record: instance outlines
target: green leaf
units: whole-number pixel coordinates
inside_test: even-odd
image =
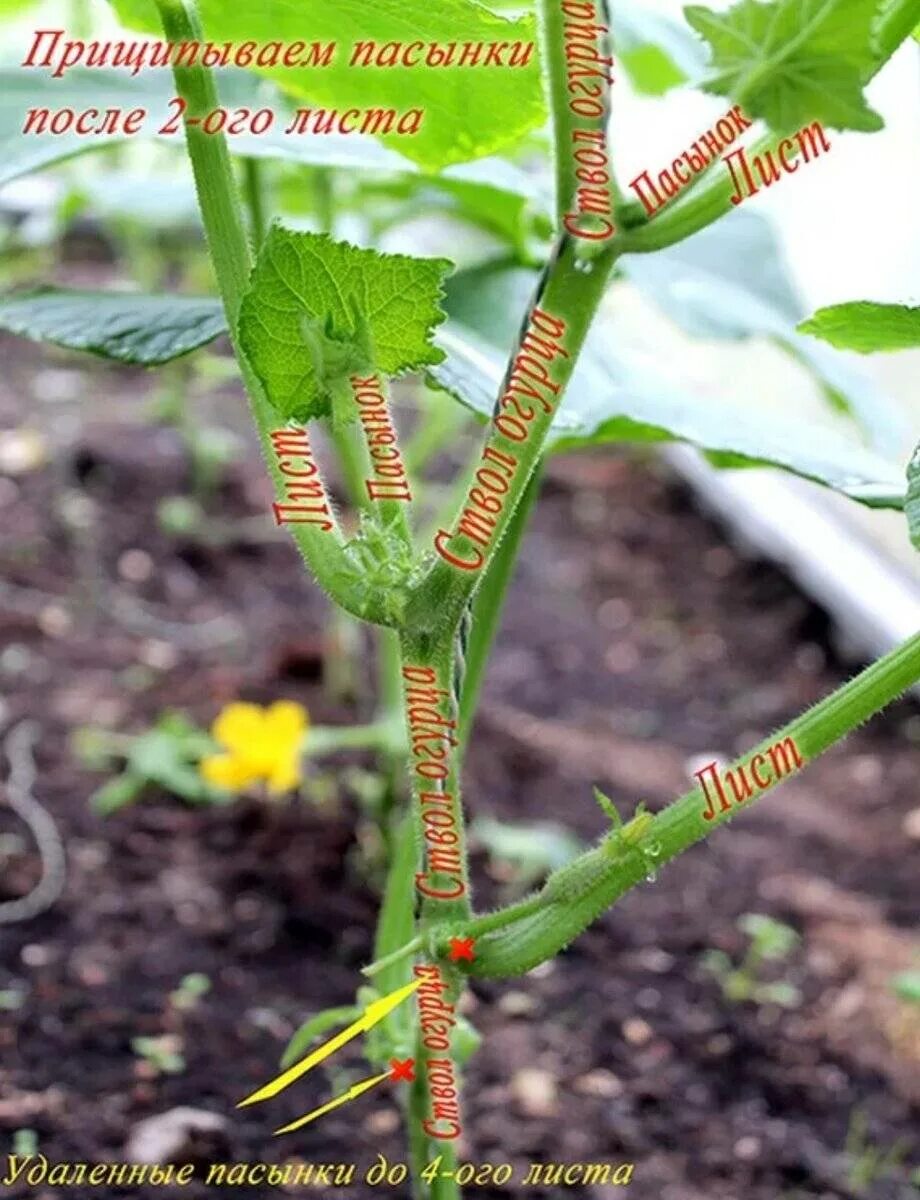
[[[881,351],[892,351],[920,348],[920,307],[862,301],[854,301],[822,308],[797,327],[800,332],[823,340],[840,349],[852,350],[865,354]]]
[[[618,60],[626,71],[635,90],[643,95],[660,96],[701,73],[705,61],[701,46],[683,24],[643,8],[623,3],[614,7],[613,22]]]
[[[136,143],[154,139],[170,114],[169,100],[176,93],[168,70],[148,71],[135,78],[123,72],[75,68],[60,80],[36,79],[34,70],[0,68],[0,184],[76,156],[129,141]],[[247,72],[230,70],[217,72],[221,101],[228,109],[269,107],[278,114],[274,127],[262,136],[235,135],[227,138],[231,154],[365,172],[419,175],[419,167],[370,136],[333,134],[313,137],[283,135],[293,111],[288,99],[273,86]],[[80,137],[73,133],[23,136],[22,129],[26,112],[33,107],[71,108],[78,112],[91,108],[147,109],[149,114],[140,132],[131,139],[109,134]],[[539,180],[500,158],[455,165],[430,181],[434,184],[470,183],[496,198],[517,197],[545,210],[548,206]],[[182,137],[164,135],[157,140],[181,151]]]
[[[545,112],[536,52],[527,67],[512,68],[397,66],[379,67],[350,67],[353,47],[360,42],[376,42],[379,48],[390,42],[458,43],[534,41],[536,24],[531,16],[504,17],[472,0],[297,0],[262,0],[257,4],[234,4],[221,0],[198,0],[206,36],[218,42],[317,42],[338,44],[330,67],[265,68],[258,71],[289,93],[318,107],[420,109],[426,114],[419,132],[410,136],[387,135],[380,139],[428,171],[491,154],[520,140],[529,131],[543,124]],[[152,32],[159,30],[150,0],[113,0],[121,19]]]
[[[343,1006],[324,1010],[303,1023],[292,1037],[283,1054],[280,1064],[282,1069],[288,1068],[304,1057],[315,1039],[327,1031],[337,1026],[346,1026],[361,1016],[362,1010],[356,1006]]]
[[[705,90],[734,99],[752,116],[761,117],[776,130],[791,131],[817,120],[830,127],[870,132],[882,128],[882,118],[869,107],[862,90],[877,64],[871,38],[880,0],[774,0],[770,3],[742,0],[722,14],[698,5],[684,9],[687,20],[711,45],[713,74],[705,82]]]
[[[145,781],[133,775],[125,774],[112,779],[92,794],[89,801],[93,809],[102,816],[108,816],[136,802],[145,785]]]
[[[440,362],[444,355],[431,342],[432,331],[445,317],[439,306],[442,281],[451,264],[445,259],[417,259],[399,255],[385,255],[315,234],[297,233],[275,224],[262,247],[240,314],[240,341],[273,406],[284,419],[303,421],[329,414],[350,396],[349,377],[356,372],[380,372],[392,376]]]
[[[615,442],[646,443],[680,441],[730,457],[731,463],[774,465],[826,485],[870,505],[899,508],[904,504],[903,469],[827,423],[789,412],[745,405],[742,397],[724,399],[694,390],[679,368],[625,343],[619,331],[601,316],[591,333],[551,432],[550,449],[555,452]],[[482,270],[461,274],[448,285],[447,310],[453,319],[438,337],[448,354],[447,360],[428,374],[433,380],[487,420],[491,415],[507,352],[517,333],[516,315],[533,288],[534,273],[520,270],[489,273]]]
[[[919,444],[908,466],[907,473],[908,484],[907,499],[905,508],[911,541],[916,549],[920,551],[920,446]]]
[[[220,304],[209,298],[89,292],[58,289],[48,290],[0,298],[0,329],[38,341],[45,341],[70,349],[89,352],[125,363],[153,366],[171,361],[210,342],[227,330]]]
[[[920,30],[914,29],[920,16],[920,0],[884,0],[876,18],[873,30],[873,49],[882,61],[886,61],[906,38],[912,36],[917,37]]]
[[[782,249],[768,220],[757,213],[738,211],[683,242],[655,255],[629,256],[623,263],[623,272],[678,326],[695,338],[727,340],[771,339],[806,367],[824,391],[833,408],[852,414],[869,434],[873,447],[886,454],[896,452],[903,443],[902,421],[887,397],[854,365],[795,330],[805,311],[786,269]]]
[[[191,763],[213,748],[210,739],[179,715],[166,713],[153,728],[135,738],[128,754],[126,772],[128,776],[158,785],[167,791],[192,803],[214,801],[216,790],[209,786]]]

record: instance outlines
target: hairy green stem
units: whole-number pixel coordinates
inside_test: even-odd
[[[500,544],[472,601],[470,634],[466,648],[464,677],[460,698],[458,722],[461,760],[471,732],[473,718],[478,706],[480,691],[493,644],[499,627],[508,588],[512,578],[519,550],[540,490],[543,466],[538,466],[529,481],[521,501],[517,507],[505,537]]]
[[[554,362],[555,402],[549,411],[538,405],[524,442],[511,442],[493,424],[487,439],[487,449],[514,458],[517,465],[502,498],[501,511],[495,514],[488,544],[484,549],[460,533],[454,534],[447,548],[454,555],[479,564],[476,570],[461,570],[440,556],[416,589],[407,607],[407,626],[430,630],[436,626],[458,626],[464,609],[509,527],[515,511],[542,456],[544,445],[603,295],[618,252],[612,243],[590,262],[582,261],[574,238],[564,233],[557,241],[548,266],[531,303],[499,394],[505,393],[535,309],[540,309],[566,324],[562,345],[565,355]],[[477,488],[476,473],[482,464],[475,461],[469,473],[468,493]]]
[[[401,639],[404,665],[433,667],[438,687],[450,701],[449,712],[460,741],[471,721],[502,598],[509,581],[519,540],[539,486],[534,478],[553,421],[601,300],[618,251],[612,238],[589,262],[584,261],[579,239],[562,230],[574,189],[574,140],[566,97],[567,67],[558,0],[540,0],[541,32],[556,133],[557,209],[560,225],[550,259],[526,313],[501,386],[482,461],[471,468],[464,496],[473,504],[481,483],[476,474],[488,461],[515,465],[507,470],[499,512],[489,512],[489,538],[485,552],[458,528],[450,535],[445,555],[440,534],[435,544],[441,555],[410,597]],[[450,755],[450,777],[438,786],[445,795],[459,859],[453,879],[440,872],[424,879],[442,894],[423,897],[419,933],[422,942],[431,927],[470,918],[470,898],[464,819],[459,794],[459,755]],[[542,354],[550,354],[554,372],[547,389],[554,399],[534,406],[523,440],[510,440],[501,430],[502,399],[522,361],[531,328],[539,323],[557,331],[555,346],[541,342]],[[471,600],[480,586],[485,589],[483,602],[477,607],[465,665],[460,662],[460,636]],[[443,1152],[443,1145],[425,1146],[416,1127],[411,1133],[416,1172],[429,1154]],[[423,787],[413,779],[416,837],[424,844]],[[431,1200],[451,1200],[458,1192],[452,1181],[440,1180],[431,1186]],[[421,1120],[428,1101],[419,1085],[413,1107],[413,1124]],[[451,1002],[459,1001],[462,987],[453,971]],[[606,147],[606,128],[591,133]],[[477,563],[473,571],[457,564],[460,560]],[[462,887],[462,895],[454,896],[453,886]],[[391,965],[403,956],[387,956]],[[419,1041],[418,1056],[422,1062],[423,1048]]]
[[[307,733],[304,743],[305,752],[312,758],[343,750],[372,750],[398,752],[404,749],[401,732],[397,721],[381,719],[371,724],[364,725],[333,727],[314,727]]]
[[[173,74],[178,94],[186,103],[185,125],[186,141],[209,251],[241,373],[243,377],[268,470],[279,494],[283,496],[286,482],[277,462],[269,435],[280,422],[239,345],[236,330],[241,305],[253,265],[226,139],[222,133],[208,134],[203,131],[201,120],[220,105],[211,69],[199,65],[187,66],[174,63]],[[331,532],[304,523],[287,526],[319,585],[346,611],[383,626],[393,623],[378,600],[367,597],[348,569],[337,524]],[[194,0],[155,0],[167,40],[175,42],[201,42],[204,37]]]
[[[360,511],[372,512],[372,506],[364,485],[369,469],[368,458],[363,438],[353,426],[330,424],[329,434],[334,447],[341,471],[347,497],[354,508]]]
[[[400,639],[408,741],[414,752],[417,745],[420,753],[409,756],[416,836],[420,848],[424,845],[426,826],[424,819],[426,807],[422,797],[440,794],[444,799],[434,807],[450,815],[449,827],[458,839],[450,848],[456,852],[457,869],[449,872],[428,870],[422,883],[421,926],[423,930],[434,922],[467,920],[471,914],[469,874],[456,742],[457,704],[454,685],[457,667],[456,632],[450,628],[440,631],[436,637],[404,631]],[[447,773],[443,779],[430,778],[421,773],[430,765],[434,768],[442,764]],[[414,682],[413,676],[429,671],[433,683]],[[440,756],[434,760],[432,751]]]
[[[649,253],[677,244],[718,220],[732,210],[731,197],[734,193],[734,185],[729,174],[722,168],[723,160],[717,158],[681,192],[674,202],[666,204],[659,214],[651,216],[631,204],[628,211],[637,218],[616,238],[621,253]],[[863,75],[863,83],[868,84],[888,61],[893,53],[920,23],[920,0],[892,0],[880,14],[873,34],[878,57]],[[774,148],[785,136],[791,136],[796,129],[771,131],[760,137],[750,149],[750,155],[759,155]],[[749,80],[732,98],[743,106],[745,90],[750,90],[753,81]],[[784,53],[792,47],[784,45]]]
[[[698,786],[653,818],[643,818],[641,839],[633,841],[615,832],[564,869],[566,888],[560,888],[557,872],[540,891],[503,910],[475,917],[462,927],[462,934],[476,938],[476,960],[468,972],[474,976],[500,977],[519,974],[555,956],[624,893],[717,828],[738,816],[739,807],[717,812],[707,821],[708,798]],[[735,771],[791,739],[804,765],[815,760],[920,680],[920,637],[918,633],[738,760],[728,769]],[[773,789],[782,779],[778,776],[756,793],[758,798]],[[444,939],[436,941],[439,954],[447,950]],[[462,935],[451,926],[452,937]]]

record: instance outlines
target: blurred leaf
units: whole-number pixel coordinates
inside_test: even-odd
[[[163,716],[151,730],[136,737],[127,756],[127,772],[145,781],[156,784],[180,797],[193,802],[215,799],[215,793],[204,780],[192,764],[212,750],[213,746],[210,738],[178,714],[168,714]]]
[[[351,374],[380,371],[389,376],[439,362],[444,354],[430,343],[433,328],[445,318],[439,306],[442,278],[452,265],[444,259],[419,259],[359,248],[318,234],[296,233],[276,224],[265,241],[240,310],[240,341],[274,408],[286,419],[306,420],[336,413],[334,405],[352,403]]]
[[[702,72],[706,58],[699,40],[695,38],[685,24],[631,3],[614,3],[612,21],[618,59],[625,69],[635,90],[643,95],[660,96]]]
[[[111,756],[125,759],[124,772],[108,783],[90,799],[95,810],[107,815],[138,800],[148,784],[154,784],[190,803],[221,804],[228,802],[228,796],[210,787],[198,772],[196,764],[205,755],[213,751],[213,743],[210,737],[181,714],[168,712],[163,714],[152,728],[128,740],[127,747],[123,746],[124,738],[117,738],[118,747],[111,750]],[[99,731],[99,739],[104,742],[106,736],[105,731]],[[85,730],[82,735],[85,740],[88,734]]]
[[[743,0],[721,13],[697,5],[684,9],[687,20],[711,45],[713,74],[705,81],[706,90],[739,101],[750,116],[761,117],[777,130],[793,130],[817,120],[832,128],[872,131],[882,128],[882,119],[867,104],[862,88],[873,72],[875,57],[870,41],[880,0],[773,0],[772,4],[753,0]]]
[[[90,806],[102,816],[108,816],[134,803],[138,798],[145,785],[144,780],[133,775],[126,774],[107,782],[90,797]]]
[[[285,1069],[293,1065],[306,1055],[315,1039],[330,1029],[339,1026],[346,1026],[359,1018],[363,1010],[356,1006],[344,1006],[325,1010],[305,1021],[292,1037],[283,1054],[280,1063],[281,1068]]]
[[[907,494],[907,500],[905,508],[910,538],[915,548],[920,551],[920,446],[919,444],[912,457],[907,470],[908,487]]]
[[[127,293],[108,293],[47,289],[42,291],[0,298],[0,329],[38,341],[45,341],[70,349],[89,352],[125,363],[152,366],[168,362],[210,342],[226,330],[222,309],[217,300],[172,295],[156,296]]]
[[[585,849],[584,842],[563,826],[553,822],[507,823],[482,816],[475,821],[471,831],[492,857],[507,860],[533,876],[559,869],[575,859]]]
[[[623,272],[678,326],[696,338],[738,340],[759,337],[772,339],[806,367],[823,389],[834,407],[845,407],[871,435],[873,447],[884,453],[895,452],[902,442],[901,420],[890,402],[860,371],[838,355],[795,331],[804,310],[786,269],[781,249],[769,221],[754,212],[736,212],[682,243],[654,255],[626,257]]]
[[[410,136],[386,135],[380,139],[428,171],[487,155],[515,142],[542,123],[545,116],[537,54],[526,67],[509,69],[407,67],[400,65],[383,68],[349,67],[353,46],[360,41],[375,41],[379,47],[391,42],[477,43],[531,41],[536,38],[535,21],[529,15],[513,19],[498,15],[472,0],[357,0],[301,0],[294,6],[287,0],[260,0],[259,5],[229,4],[222,0],[198,0],[206,37],[219,42],[296,42],[309,31],[310,42],[338,43],[333,65],[323,68],[262,68],[258,72],[301,100],[348,109],[353,107],[420,108],[426,115],[419,132]],[[121,19],[151,32],[161,32],[151,0],[111,0]]]
[[[60,80],[36,80],[33,70],[0,68],[0,184],[80,154],[117,145],[129,139],[116,135],[80,137],[73,133],[22,135],[25,114],[33,107],[72,108],[79,112],[89,108],[146,108],[150,115],[132,142],[153,140],[170,114],[169,102],[175,91],[169,71],[149,71],[135,77],[117,71],[75,68]],[[226,107],[270,107],[279,114],[274,127],[262,136],[228,136],[230,152],[246,157],[279,159],[298,164],[419,176],[419,167],[371,137],[362,135],[285,136],[283,132],[293,111],[287,99],[273,86],[240,69],[216,72],[221,101]],[[490,194],[518,196],[546,209],[547,202],[541,182],[500,158],[485,158],[477,162],[452,166],[436,178],[440,181],[470,182]],[[158,141],[181,149],[182,137],[163,135]]]
[[[765,914],[748,913],[742,915],[737,922],[738,927],[750,937],[761,957],[773,960],[786,957],[800,941],[799,935],[795,929]]]
[[[913,970],[898,975],[892,981],[893,990],[899,997],[912,1003],[920,1005],[920,970]]]
[[[482,1036],[465,1016],[459,1013],[456,1017],[456,1026],[453,1032],[452,1041],[452,1049],[457,1064],[462,1067],[468,1062],[479,1049],[483,1040]]]
[[[826,341],[838,349],[852,350],[865,354],[881,351],[893,351],[920,348],[920,307],[862,301],[853,301],[819,309],[814,316],[798,325],[798,331]]]
[[[552,428],[550,450],[554,452],[613,442],[681,441],[752,463],[768,463],[823,483],[867,504],[899,508],[904,504],[903,469],[825,424],[787,413],[781,414],[692,392],[676,364],[672,367],[657,357],[622,344],[603,313],[595,324]],[[453,319],[437,338],[448,354],[447,360],[429,373],[429,377],[483,417],[490,418],[504,367],[504,358],[518,331],[518,318],[532,292],[537,273],[503,267],[462,272],[448,281],[446,306]]]
[[[777,981],[770,983],[758,985],[754,992],[755,997],[759,1003],[771,1003],[786,1008],[796,1008],[802,1003],[802,995],[798,987],[793,984],[783,981]]]

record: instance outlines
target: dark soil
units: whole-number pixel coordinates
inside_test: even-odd
[[[137,1122],[184,1104],[225,1118],[224,1132],[199,1136],[178,1161],[359,1163],[405,1159],[391,1090],[375,1092],[289,1139],[273,1140],[271,1130],[327,1099],[363,1071],[356,1053],[309,1077],[268,1106],[235,1111],[237,1100],[272,1075],[291,1032],[314,1011],[351,1002],[370,949],[376,904],[366,833],[347,788],[317,804],[274,805],[251,798],[228,807],[195,808],[153,788],[140,804],[104,820],[87,803],[104,778],[79,765],[68,736],[88,723],[137,732],[168,708],[180,708],[205,726],[229,699],[298,698],[321,725],[367,717],[371,659],[359,650],[357,699],[330,699],[327,614],[288,540],[271,538],[267,513],[269,489],[255,456],[231,471],[212,507],[227,537],[213,546],[158,531],[156,504],[188,485],[188,464],[176,435],[109,413],[67,434],[47,467],[1,483],[0,672],[3,729],[28,715],[41,723],[37,795],[58,821],[70,855],[66,892],[50,913],[0,932],[0,1150],[30,1129],[50,1162],[118,1161]],[[632,1187],[533,1188],[529,1195],[633,1196],[639,1200],[787,1200],[797,1197],[907,1197],[920,1153],[920,1010],[893,998],[889,980],[918,961],[918,716],[907,701],[622,901],[560,959],[519,982],[474,985],[470,1016],[485,1038],[466,1075],[464,1157],[515,1164],[515,1186],[475,1192],[491,1197],[520,1193],[529,1161],[636,1163]],[[743,750],[839,683],[850,668],[835,657],[827,620],[774,568],[742,559],[660,464],[606,453],[554,464],[509,601],[465,775],[469,813],[514,822],[554,819],[590,839],[604,829],[590,792],[596,782],[628,812],[642,800],[657,808],[682,791],[698,760]],[[747,944],[735,921],[745,912],[769,913],[800,931],[802,944],[769,974],[802,990],[798,1008],[728,1002],[700,959],[714,947],[739,960]],[[0,901],[27,893],[39,869],[33,846],[13,814],[0,803]],[[186,1062],[181,1074],[159,1074],[132,1049],[133,1038],[172,1035]],[[14,425],[34,358],[13,364],[1,401],[3,422]],[[177,1011],[168,996],[190,972],[207,974],[212,988],[190,1011]],[[901,1164],[858,1191],[858,1168],[902,1141]],[[502,873],[480,848],[475,859],[478,900],[500,897]],[[198,1182],[175,1195],[277,1196],[271,1187],[206,1189]],[[94,387],[114,406],[128,376],[96,372]],[[863,1153],[845,1154],[847,1135],[865,1122]],[[173,1193],[147,1186],[105,1192],[147,1198]],[[353,1198],[384,1194],[361,1184],[329,1192]],[[50,1196],[61,1189],[14,1187],[6,1194]]]

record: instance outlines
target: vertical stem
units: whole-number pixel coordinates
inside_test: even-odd
[[[343,475],[346,493],[352,505],[359,510],[370,511],[371,505],[364,484],[368,471],[368,464],[363,442],[351,426],[340,426],[332,424],[329,431]]]
[[[247,157],[243,162],[244,188],[249,217],[250,231],[254,243],[257,248],[262,245],[267,229],[267,220],[265,200],[265,168],[261,160]]]
[[[335,210],[334,205],[334,177],[332,171],[325,167],[313,167],[312,174],[317,221],[320,231],[332,233],[334,229]]]
[[[423,1124],[428,1115],[428,1098],[421,1070],[419,1070],[410,1091],[407,1109],[410,1153],[412,1167],[413,1195],[419,1200],[460,1200],[461,1194],[459,1186],[454,1179],[441,1177],[447,1173],[456,1174],[457,1158],[453,1142],[433,1139],[426,1134]],[[438,1177],[428,1186],[420,1179],[428,1164],[439,1157],[441,1161]],[[416,1049],[416,1065],[422,1063],[426,1053],[419,1030]]]
[[[512,578],[520,546],[539,493],[542,474],[542,464],[532,475],[507,531],[472,601],[470,638],[467,645],[464,680],[460,698],[458,726],[461,756],[467,744],[478,704],[480,690],[494,640],[498,630],[508,587]]]
[[[419,845],[425,844],[422,795],[443,794],[444,799],[439,808],[451,816],[449,827],[458,839],[451,847],[458,862],[456,870],[426,872],[426,883],[431,894],[422,896],[421,925],[423,929],[435,922],[467,919],[471,911],[469,879],[464,817],[461,799],[458,757],[454,751],[456,741],[457,701],[454,685],[457,667],[457,628],[450,625],[433,638],[423,634],[417,637],[404,630],[400,638],[402,665],[404,669],[431,669],[434,684],[414,684],[409,676],[402,684],[406,702],[408,742],[424,737],[422,757],[445,764],[446,776],[442,779],[428,778],[420,772],[421,763],[413,758],[412,785],[414,817]],[[436,701],[410,701],[409,692],[437,694]],[[444,756],[437,759],[428,752],[432,749]],[[436,726],[429,713],[441,722]]]
[[[281,495],[287,482],[281,472],[269,437],[279,419],[257,377],[238,348],[237,327],[242,300],[248,286],[252,260],[226,140],[223,134],[204,134],[201,121],[219,105],[213,74],[207,67],[173,64],[173,74],[178,94],[186,102],[185,134],[209,251],[230,332],[269,473]],[[334,522],[332,531],[304,524],[287,526],[318,583],[348,612],[385,625],[391,622],[345,571],[340,536]],[[194,0],[155,0],[168,42],[201,42],[204,37]]]

